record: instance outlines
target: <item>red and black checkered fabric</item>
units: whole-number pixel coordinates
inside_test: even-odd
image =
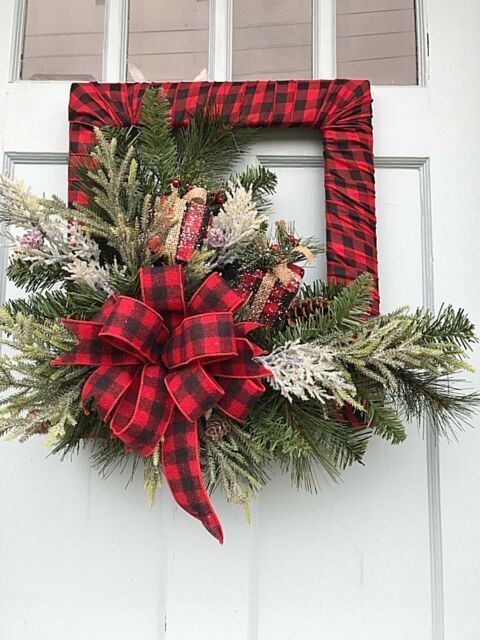
[[[95,369],[92,374],[88,377],[82,389],[81,398],[86,414],[90,413],[88,409],[90,404],[94,405],[99,416],[103,421],[107,421],[118,402],[123,395],[132,384],[139,369],[140,364],[127,366],[101,366]]]
[[[112,432],[124,442],[127,450],[136,450],[143,456],[151,455],[169,425],[174,404],[165,387],[164,381],[166,371],[162,365],[150,364],[142,367],[134,381],[120,401],[114,413],[110,424]]]
[[[165,365],[170,369],[181,367],[201,358],[204,362],[213,359],[225,359],[225,357],[233,357],[237,355],[233,316],[230,312],[210,313],[187,317],[174,331],[168,341],[163,345],[162,358]]]
[[[364,80],[335,79],[331,80],[163,83],[114,84],[90,83],[72,85],[69,110],[70,130],[69,203],[86,203],[86,197],[75,178],[75,167],[87,161],[89,150],[94,141],[94,128],[108,125],[128,126],[137,124],[143,96],[148,86],[161,86],[172,105],[172,122],[182,127],[199,105],[214,104],[231,122],[253,127],[304,127],[317,129],[323,139],[325,164],[327,271],[329,278],[348,283],[361,273],[368,272],[374,276],[376,287],[373,311],[378,312],[378,291],[374,177],[371,97],[369,81]]]
[[[154,267],[143,267],[140,271],[140,283],[143,302],[161,314],[169,328],[176,327],[184,318],[186,309],[185,302],[183,274],[183,267],[180,265],[172,265],[161,269]]]
[[[130,352],[134,354],[144,362],[155,363],[159,361],[162,351],[162,344],[168,337],[169,333],[162,317],[154,309],[138,300],[125,296],[118,296],[112,311],[107,317],[98,335],[107,343],[125,352]]]
[[[63,318],[62,321],[66,328],[74,334],[78,341],[77,345],[70,351],[64,353],[51,362],[55,366],[72,364],[86,366],[127,365],[138,364],[139,358],[132,354],[120,351],[112,345],[104,341],[99,334],[103,327],[102,323],[90,321],[82,321]]]
[[[245,421],[257,400],[266,391],[264,386],[258,379],[243,379],[223,378],[217,377],[217,381],[222,387],[225,393],[219,401],[218,406],[225,414],[237,421]]]
[[[200,520],[207,530],[223,544],[223,533],[222,528],[209,499],[204,484],[200,465],[197,426],[196,422],[189,422],[176,408],[166,434],[162,449],[163,468],[171,491],[177,503],[192,516]]]
[[[233,290],[225,281],[220,274],[214,272],[208,276],[192,296],[187,307],[187,314],[192,316],[194,315],[208,313],[213,310],[220,312],[234,312],[240,308],[244,303],[246,299]]]
[[[235,338],[235,348],[236,352],[240,357],[224,361],[208,363],[208,371],[216,376],[232,378],[260,378],[264,377],[268,374],[267,370],[252,360],[268,352],[260,348],[249,340],[244,338]]]
[[[166,376],[165,381],[166,386],[176,405],[183,415],[190,421],[195,421],[216,405],[218,401],[224,394],[222,387],[214,380],[200,364],[197,363],[192,366],[179,369],[171,372]]]

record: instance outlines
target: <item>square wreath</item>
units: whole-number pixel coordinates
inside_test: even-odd
[[[373,313],[379,310],[376,228],[371,95],[369,81],[336,79],[332,80],[286,81],[126,83],[85,83],[72,85],[69,108],[69,204],[86,203],[86,198],[75,178],[75,167],[84,162],[95,140],[93,127],[135,125],[138,121],[143,95],[149,86],[161,87],[172,105],[172,121],[175,126],[186,125],[189,116],[199,105],[216,104],[232,123],[240,123],[250,127],[306,127],[320,131],[324,147],[326,208],[326,250],[328,279],[349,283],[364,271],[372,274],[375,283]]]

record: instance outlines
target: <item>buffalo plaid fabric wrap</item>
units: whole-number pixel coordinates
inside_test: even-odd
[[[212,103],[232,122],[254,127],[304,127],[318,129],[324,144],[325,170],[327,255],[327,272],[330,279],[348,283],[361,273],[370,272],[375,280],[375,300],[372,311],[378,312],[378,288],[371,96],[368,80],[337,80],[220,82],[107,84],[97,83],[72,84],[69,113],[70,127],[69,198],[70,203],[86,203],[86,197],[75,178],[75,168],[88,160],[89,149],[94,142],[93,127],[137,125],[143,96],[148,86],[161,86],[172,105],[172,121],[177,126],[186,125],[190,114],[199,106]]]

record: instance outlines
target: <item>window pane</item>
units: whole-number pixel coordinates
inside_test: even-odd
[[[234,0],[233,33],[233,80],[258,79],[309,79],[312,74],[312,0],[305,0]]]
[[[101,80],[105,0],[76,0],[67,2],[56,0],[28,0],[21,77],[25,80]]]
[[[144,80],[151,81],[192,81],[208,64],[208,0],[130,0],[129,44],[128,63],[128,79],[132,81]]]
[[[337,0],[337,77],[367,78],[374,84],[417,85],[416,34],[414,0]]]

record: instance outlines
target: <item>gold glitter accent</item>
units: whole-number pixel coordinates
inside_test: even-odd
[[[277,278],[273,272],[269,271],[265,275],[255,296],[251,305],[252,320],[258,320],[260,317],[272,291],[275,285]]]
[[[292,281],[297,281],[297,282],[301,280],[301,276],[290,269],[290,267],[286,263],[282,263],[272,268],[273,273],[281,282],[285,286],[289,285]]]
[[[183,199],[187,202],[193,202],[199,204],[205,205],[207,201],[207,193],[206,189],[199,187],[195,187],[186,193]]]
[[[177,220],[170,229],[166,238],[164,248],[164,252],[171,261],[174,261],[177,250],[180,237],[183,215],[186,203],[183,199],[177,199],[173,205],[172,210],[172,216],[173,220]]]

